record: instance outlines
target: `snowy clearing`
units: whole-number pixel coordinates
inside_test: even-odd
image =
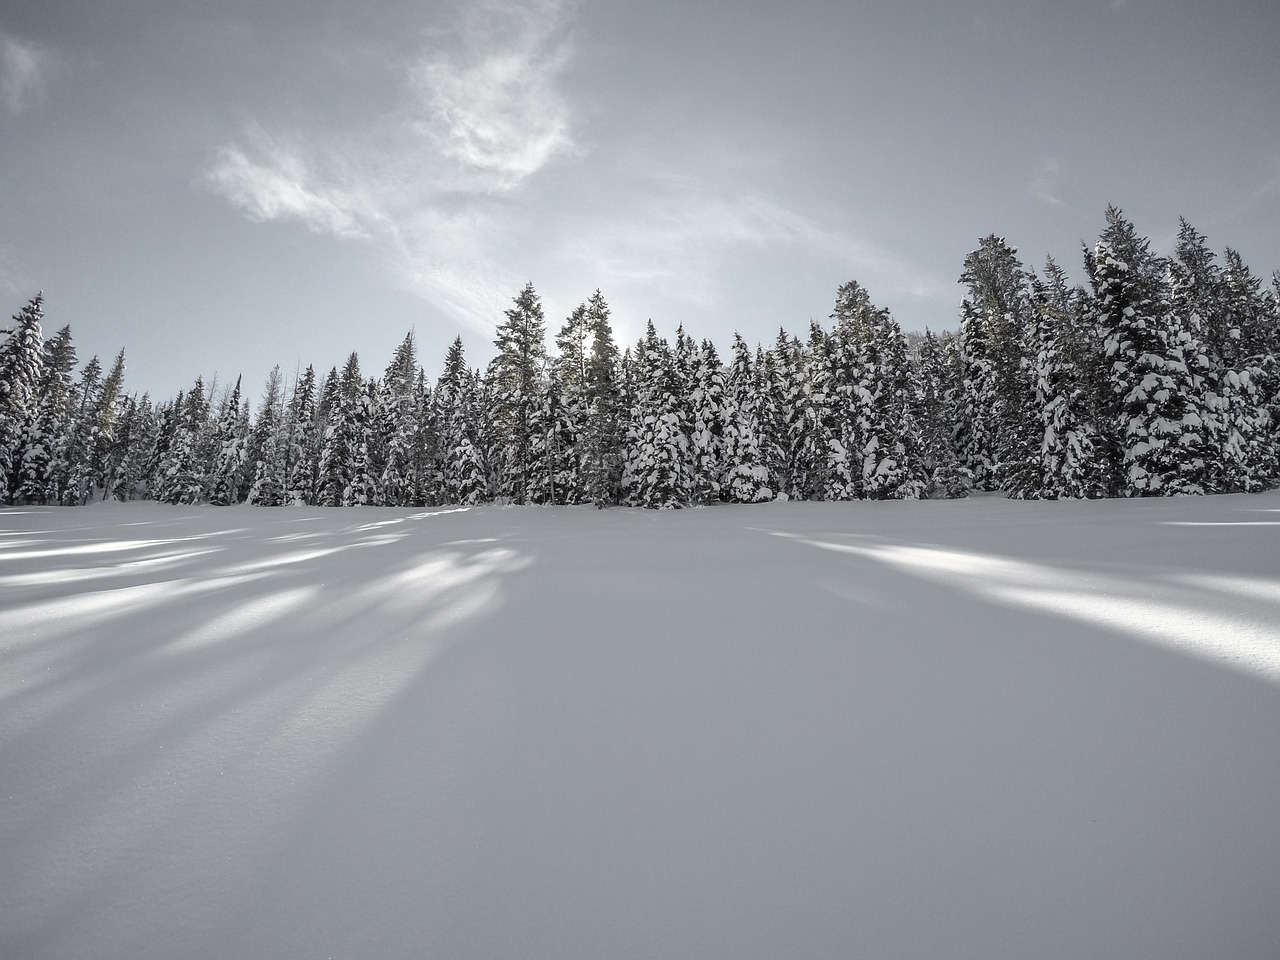
[[[0,956],[8,958],[733,958],[1259,958],[1280,957],[1280,493],[1171,500],[1019,503],[990,497],[948,502],[766,504],[662,513],[581,508],[363,509],[171,508],[148,503],[0,510]]]

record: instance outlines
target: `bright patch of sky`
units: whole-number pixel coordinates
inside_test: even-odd
[[[1279,86],[1280,9],[1269,3],[1043,2],[921,0],[893,5],[483,0],[477,3],[373,1],[362,5],[137,0],[126,5],[67,0],[15,0],[0,13],[0,285],[6,315],[43,288],[49,328],[71,323],[82,357],[127,349],[130,387],[168,397],[200,374],[226,382],[242,371],[253,394],[273,364],[332,366],[356,349],[368,373],[380,370],[407,329],[416,329],[423,364],[435,375],[449,341],[461,334],[476,365],[492,355],[491,332],[526,280],[542,294],[550,330],[598,287],[612,306],[619,340],[634,340],[650,317],[666,335],[679,326],[725,345],[736,329],[754,343],[828,317],[837,285],[856,278],[910,330],[954,328],[962,259],[987,232],[1005,235],[1034,267],[1050,254],[1077,274],[1079,243],[1097,237],[1106,203],[1118,203],[1160,247],[1185,215],[1218,249],[1231,244],[1261,276],[1280,266],[1280,132],[1270,120]]]

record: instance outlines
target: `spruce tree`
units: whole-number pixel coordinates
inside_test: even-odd
[[[963,367],[964,417],[961,425],[963,444],[962,453],[980,488],[999,489],[1011,496],[1031,496],[1038,485],[1039,441],[1029,345],[1033,319],[1028,277],[1014,249],[1001,237],[989,234],[966,258],[960,280],[968,289],[963,301],[960,340]]]
[[[280,370],[277,365],[270,371],[248,440],[246,458],[250,480],[246,502],[255,506],[280,506],[285,503],[286,483],[285,469],[286,447],[283,387]]]
[[[208,499],[210,504],[216,506],[227,506],[237,503],[246,459],[247,436],[242,432],[241,411],[241,378],[238,376],[233,388],[223,405],[213,431],[213,439],[217,449],[217,454],[212,473]]]
[[[635,400],[628,432],[627,457],[623,479],[623,486],[628,504],[655,509],[679,509],[690,502],[692,482],[689,466],[689,438],[681,423],[685,402],[680,395],[683,379],[677,369],[675,357],[667,341],[658,337],[651,320],[645,336],[637,346],[635,360]]]
[[[1104,495],[1104,466],[1098,440],[1096,413],[1079,358],[1085,352],[1081,298],[1068,289],[1064,271],[1049,257],[1043,278],[1033,277],[1035,402],[1041,433],[1037,487],[1033,495],[1050,499],[1096,497]]]
[[[287,422],[285,433],[285,461],[281,472],[287,479],[285,502],[293,506],[311,505],[317,502],[319,468],[318,459],[318,437],[316,379],[313,367],[309,365],[300,377],[296,377],[286,414]]]
[[[591,346],[585,365],[586,416],[582,440],[583,499],[600,507],[618,504],[621,500],[626,414],[621,378],[622,365],[612,332],[609,307],[597,289],[586,305],[586,318],[591,328]]]
[[[915,356],[915,373],[919,385],[912,395],[915,410],[914,417],[920,428],[921,460],[926,482],[921,496],[931,499],[952,499],[966,496],[972,486],[972,475],[961,463],[952,443],[955,434],[953,408],[948,402],[950,374],[954,363],[955,341],[952,336],[941,342],[927,329]]]
[[[43,295],[38,293],[13,318],[14,326],[0,334],[0,496],[6,504],[12,502],[19,483],[17,472],[21,459],[21,445],[23,433],[36,418],[37,391],[43,376],[44,342],[42,327],[43,315]]]
[[[1107,226],[1088,261],[1096,300],[1094,309],[1106,356],[1111,360],[1110,381],[1114,435],[1119,453],[1118,492],[1128,496],[1168,495],[1202,493],[1206,467],[1203,423],[1193,401],[1198,392],[1184,355],[1189,345],[1172,317],[1167,264],[1150,251],[1148,239],[1141,237],[1117,208],[1106,210]]]
[[[487,386],[492,392],[493,413],[499,456],[497,466],[500,494],[519,504],[527,502],[529,494],[532,445],[536,415],[541,403],[542,374],[545,363],[545,318],[541,304],[532,284],[528,283],[505,313],[506,319],[497,329],[494,342],[499,352],[490,365]]]

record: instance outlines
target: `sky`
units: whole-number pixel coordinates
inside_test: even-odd
[[[633,0],[365,0],[361,4],[288,0],[7,0],[0,10],[0,311],[9,316],[42,289],[49,333],[69,322],[82,359],[126,350],[129,389],[166,399],[201,375],[225,384],[243,373],[246,393],[256,397],[271,367],[328,369],[356,350],[366,375],[379,374],[410,329],[427,372],[438,375],[449,342],[461,335],[473,366],[493,356],[493,330],[527,281],[541,294],[550,335],[598,287],[612,307],[617,339],[634,342],[650,318],[666,336],[679,326],[726,349],[735,330],[753,344],[828,318],[839,284],[856,279],[909,330],[955,328],[963,257],[988,233],[1004,235],[1031,267],[1052,255],[1080,282],[1080,244],[1096,240],[1107,204],[1116,204],[1166,253],[1184,216],[1219,250],[1231,245],[1261,277],[1280,267],[1280,3],[1176,0],[907,0],[885,3]]]

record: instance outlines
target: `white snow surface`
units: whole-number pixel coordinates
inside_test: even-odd
[[[174,508],[149,503],[0,510],[0,958],[52,958],[700,958],[1075,958],[1272,960],[1280,955],[1280,494],[1166,500],[1022,503],[986,496],[958,502],[783,503],[664,512],[580,508],[328,509]]]

